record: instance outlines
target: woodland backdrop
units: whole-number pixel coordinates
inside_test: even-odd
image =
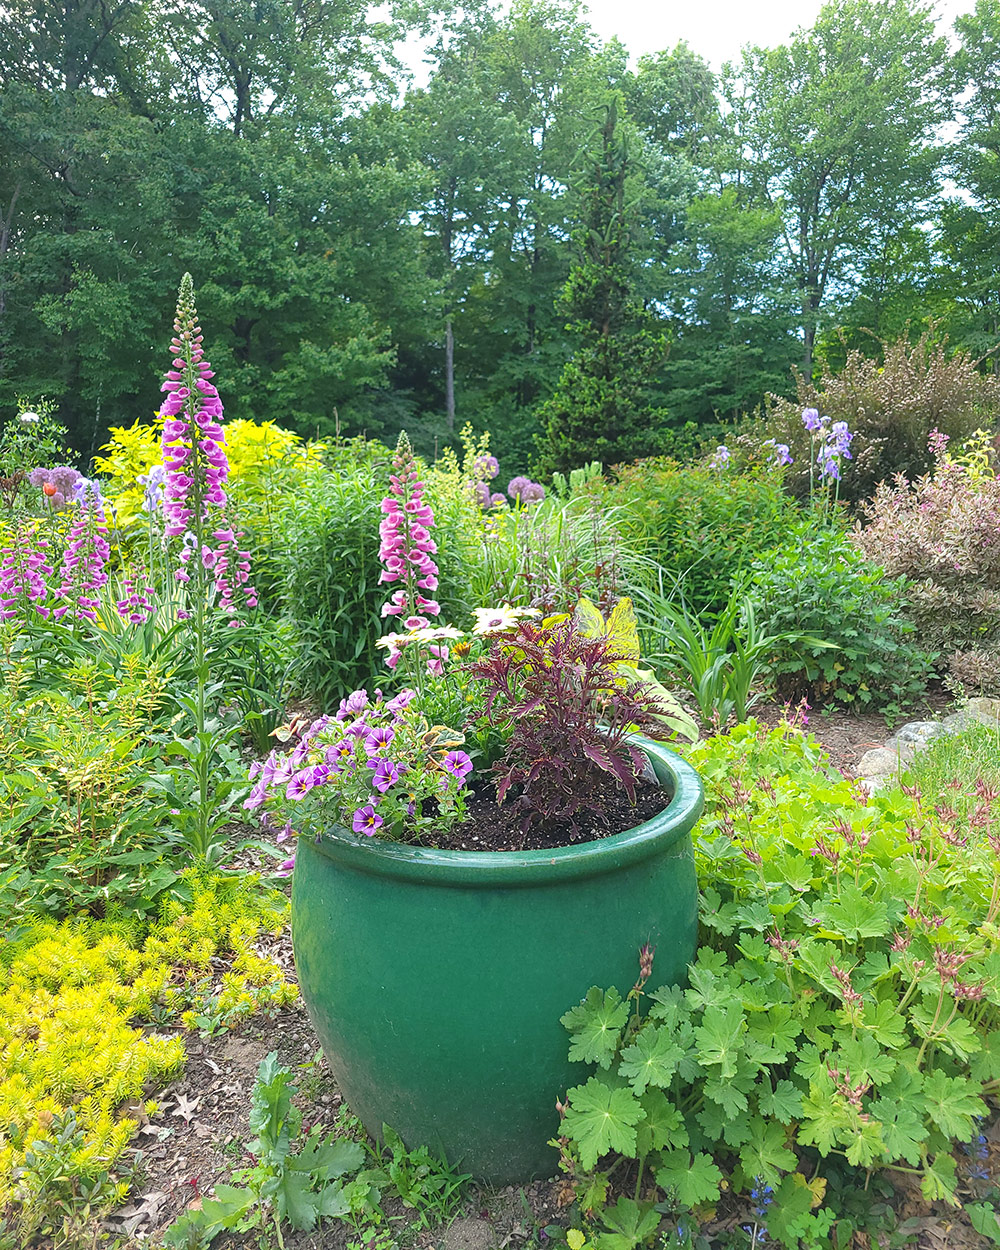
[[[1000,339],[1000,1],[979,0],[949,48],[925,8],[908,0],[833,0],[783,47],[749,47],[717,76],[686,44],[631,63],[621,43],[600,44],[573,0],[515,0],[506,13],[478,0],[453,8],[400,1],[382,21],[361,0],[7,0],[0,29],[0,423],[22,395],[52,398],[82,460],[104,441],[108,427],[147,418],[158,404],[164,340],[180,273],[192,271],[228,416],[273,419],[308,436],[361,431],[390,440],[404,425],[427,450],[446,444],[464,421],[489,430],[512,464],[622,459],[668,448],[677,431],[758,410],[768,394],[795,395],[795,371],[836,370],[851,347],[877,357],[883,343],[928,330],[997,370]],[[426,86],[410,89],[397,52],[405,34],[436,29]]]

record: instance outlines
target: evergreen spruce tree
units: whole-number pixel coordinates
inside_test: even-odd
[[[633,237],[637,215],[638,166],[633,151],[637,141],[620,115],[620,98],[615,94],[602,107],[602,118],[589,143],[589,164],[580,187],[581,225],[574,238],[579,253],[560,298],[579,346],[563,370],[554,392],[536,411],[543,431],[537,436],[540,472],[566,471],[596,459],[607,465],[654,453],[661,449],[665,412],[651,406],[647,387],[666,357],[667,341],[655,318],[643,306],[635,291]]]

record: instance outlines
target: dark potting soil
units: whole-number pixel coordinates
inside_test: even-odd
[[[550,821],[539,822],[524,831],[521,826],[525,811],[514,798],[508,797],[504,804],[497,805],[495,789],[488,784],[467,801],[466,818],[444,837],[418,844],[449,850],[500,851],[545,850],[598,840],[631,829],[656,815],[666,807],[669,797],[661,787],[651,782],[640,781],[636,788],[636,804],[632,803],[624,790],[609,777],[599,792],[604,808],[603,816],[588,811],[577,813],[574,830],[568,822],[556,826]]]

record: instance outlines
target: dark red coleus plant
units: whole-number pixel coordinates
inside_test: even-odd
[[[546,820],[576,826],[576,817],[585,811],[604,816],[608,777],[613,778],[634,803],[637,779],[646,759],[628,740],[628,734],[637,730],[654,734],[663,727],[656,714],[663,711],[648,684],[622,679],[615,664],[625,660],[606,637],[584,637],[569,620],[551,626],[523,621],[494,642],[489,655],[465,667],[486,684],[484,711],[491,725],[510,725],[506,751],[493,767],[500,804],[513,790],[523,813],[522,828]]]

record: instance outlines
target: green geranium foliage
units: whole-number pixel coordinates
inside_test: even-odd
[[[879,1170],[916,1172],[926,1199],[957,1204],[964,1157],[955,1147],[974,1139],[1000,1084],[1000,927],[1000,811],[986,786],[965,814],[924,803],[915,787],[867,795],[828,767],[816,743],[787,726],[769,731],[751,722],[691,748],[690,757],[706,782],[708,808],[695,840],[701,891],[701,943],[686,986],[649,991],[641,980],[627,995],[596,989],[562,1018],[571,1036],[571,1056],[596,1065],[592,1076],[568,1092],[562,1126],[563,1165],[586,1194],[606,1192],[606,1177],[621,1156],[640,1161],[640,1177],[656,1177],[662,1214],[711,1206],[726,1188],[738,1196],[767,1185],[785,1204],[761,1217],[773,1239],[797,1248],[803,1229],[856,1217],[823,1202],[827,1175],[840,1195],[852,1170],[862,1191]],[[591,1237],[598,1250],[612,1250],[613,1225],[595,1216]]]

